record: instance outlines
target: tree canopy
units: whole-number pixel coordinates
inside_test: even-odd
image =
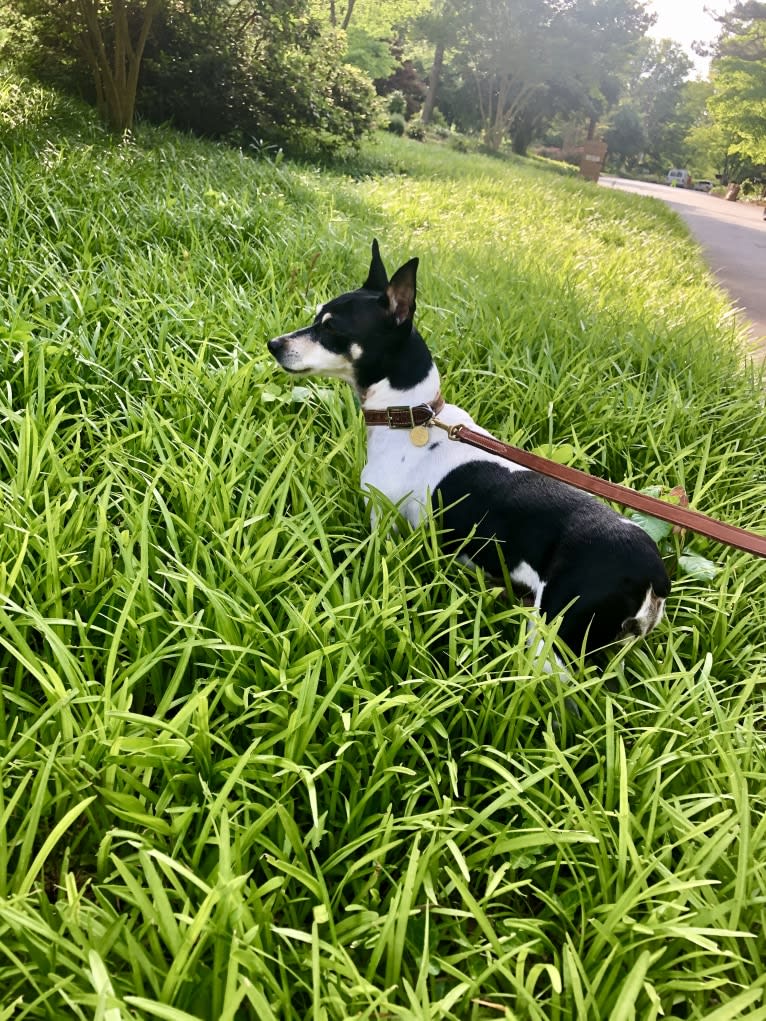
[[[507,136],[517,151],[524,151],[533,135],[560,113],[579,113],[593,121],[614,99],[616,73],[652,21],[639,0],[486,0],[462,7],[462,33],[458,33],[454,63],[475,86],[479,119],[487,146],[496,150]],[[450,24],[456,27],[457,17],[446,6]]]
[[[403,94],[405,115],[475,134],[492,151],[506,145],[523,154],[533,141],[607,133],[613,155],[621,165],[656,172],[692,159],[708,173],[726,157],[749,163],[766,162],[766,1],[744,0],[722,17],[710,87],[689,81],[693,64],[677,43],[646,37],[654,17],[643,0],[0,0],[8,13],[5,50],[40,75],[68,84],[95,102],[112,128],[121,133],[132,126],[134,114],[233,141],[275,144],[312,153],[356,143],[379,119],[384,98],[393,91]]]
[[[711,110],[717,122],[731,137],[731,150],[756,163],[766,164],[766,3],[751,1],[737,4],[733,10],[721,18],[722,30],[712,68],[713,95],[710,101]]]

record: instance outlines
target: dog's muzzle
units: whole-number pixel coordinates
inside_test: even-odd
[[[284,335],[272,339],[267,342],[267,347],[269,351],[281,368],[289,372],[297,371],[290,363],[294,359],[290,357],[289,335]]]

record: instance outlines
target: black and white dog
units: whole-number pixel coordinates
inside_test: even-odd
[[[531,592],[535,606],[550,620],[563,613],[559,635],[575,652],[589,652],[616,641],[645,635],[660,621],[671,584],[654,541],[638,527],[589,495],[491,454],[448,439],[445,433],[427,425],[413,430],[371,425],[367,429],[368,460],[362,474],[362,487],[378,490],[400,507],[405,518],[416,525],[431,505],[439,510],[447,548],[459,546],[464,559],[499,579],[507,573],[514,584]],[[409,260],[389,281],[375,240],[369,274],[363,286],[321,305],[311,325],[268,341],[269,350],[283,369],[297,375],[336,376],[354,386],[364,411],[410,408],[441,402],[439,376],[423,337],[414,329],[417,259]],[[437,417],[448,425],[463,423],[478,430],[469,415],[457,406],[444,404]]]

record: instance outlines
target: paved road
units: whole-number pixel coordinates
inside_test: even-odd
[[[728,201],[704,193],[665,186],[625,180],[604,175],[599,180],[602,185],[662,199],[681,215],[702,247],[708,262],[718,279],[729,293],[735,306],[748,318],[754,345],[766,356],[766,223],[763,219],[763,207]]]

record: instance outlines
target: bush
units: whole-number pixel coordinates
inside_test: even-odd
[[[426,129],[419,117],[411,121],[407,126],[406,133],[409,138],[419,141],[424,141],[426,137]]]
[[[406,117],[407,103],[404,93],[400,90],[396,90],[388,96],[387,107],[389,113],[401,115],[403,119]]]
[[[385,96],[398,94],[404,97],[406,108],[403,112],[405,117],[409,119],[421,108],[425,98],[427,89],[422,73],[410,60],[404,60],[396,69],[394,73],[385,79],[375,79],[375,85],[379,94]]]
[[[317,22],[309,18],[264,19],[262,23],[249,23],[246,30],[233,32],[220,0],[195,0],[195,17],[189,17],[189,8],[166,7],[147,51],[138,105],[143,115],[156,122],[166,122],[201,135],[277,145],[296,153],[332,151],[354,144],[373,127],[376,96],[368,76],[342,61],[343,42],[336,36],[323,34]]]
[[[404,117],[400,114],[396,113],[392,113],[388,121],[387,130],[392,133],[401,136],[405,134],[406,124]]]

